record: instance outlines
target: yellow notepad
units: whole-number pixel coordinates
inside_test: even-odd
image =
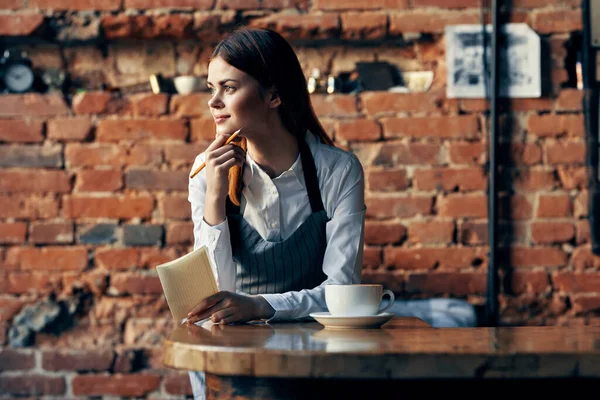
[[[172,261],[159,265],[156,267],[165,297],[173,317],[178,323],[182,323],[187,317],[187,314],[201,301],[205,298],[218,292],[218,288],[215,279],[211,263],[206,246],[203,246],[187,254]]]

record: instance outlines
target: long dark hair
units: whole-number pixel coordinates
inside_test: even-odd
[[[211,60],[219,56],[229,64],[255,78],[263,89],[274,88],[282,102],[278,108],[284,127],[297,138],[303,138],[307,130],[318,137],[324,143],[333,145],[332,139],[327,134],[316,116],[310,100],[305,77],[295,52],[287,41],[275,31],[267,29],[259,29],[243,27],[236,30],[217,45],[211,56]],[[229,196],[231,201],[239,207],[242,187],[242,168],[235,166],[230,169],[229,176]],[[245,137],[239,144],[244,149],[248,149]]]

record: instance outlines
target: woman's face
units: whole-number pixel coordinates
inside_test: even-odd
[[[240,128],[244,128],[243,135],[262,128],[268,122],[269,114],[272,109],[269,104],[268,95],[261,96],[261,90],[258,81],[248,74],[230,65],[220,57],[216,57],[209,63],[207,84],[212,94],[208,104],[216,125],[216,129],[218,133],[230,134]]]

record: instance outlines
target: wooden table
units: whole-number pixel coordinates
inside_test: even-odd
[[[165,342],[164,363],[172,368],[206,372],[208,398],[313,399],[323,397],[363,398],[382,392],[401,393],[414,386],[421,394],[448,395],[448,390],[459,390],[462,394],[469,386],[465,382],[485,384],[495,393],[521,391],[524,383],[543,383],[540,387],[551,392],[559,385],[576,383],[577,390],[589,382],[597,391],[600,375],[600,327],[583,326],[563,327],[433,328],[417,318],[395,317],[380,329],[340,330],[325,329],[318,322],[228,325],[181,326],[175,330]]]

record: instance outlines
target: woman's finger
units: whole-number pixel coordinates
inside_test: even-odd
[[[225,291],[221,291],[217,293],[207,297],[203,300],[188,313],[188,318],[208,309],[212,307],[226,298],[229,293]]]
[[[222,146],[230,135],[229,134],[217,133],[214,141],[207,147],[207,151],[212,151],[210,150],[216,149]]]
[[[230,308],[225,308],[212,314],[211,317],[211,321],[216,324],[219,323],[226,323],[224,320],[228,318],[230,319],[235,317],[236,311],[233,307],[228,307]]]

